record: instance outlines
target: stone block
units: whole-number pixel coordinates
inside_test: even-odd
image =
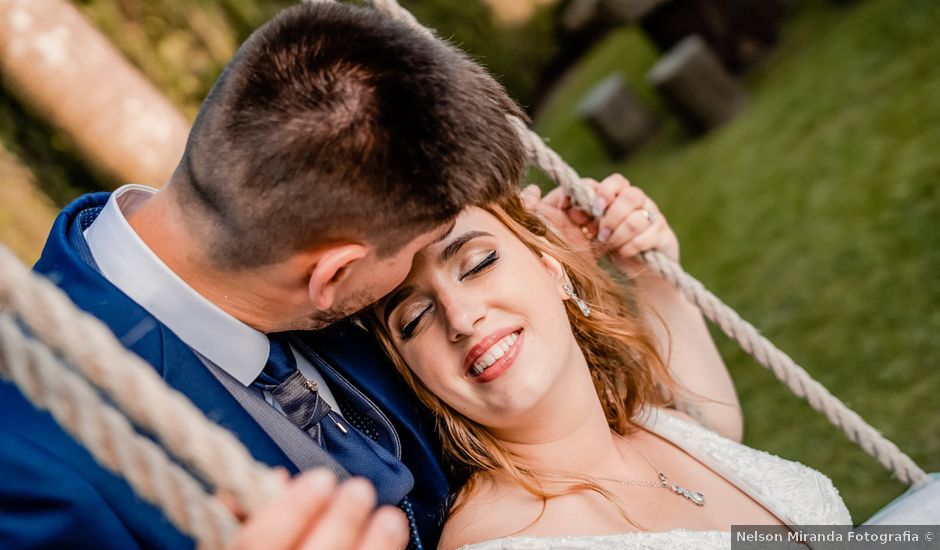
[[[699,36],[693,35],[684,39],[664,55],[648,73],[647,79],[694,131],[705,131],[723,124],[732,119],[747,102],[748,95],[741,83],[728,73],[717,56]]]
[[[655,128],[655,119],[636,97],[622,77],[617,74],[612,74],[604,79],[590,90],[578,106],[578,113],[598,135],[613,157],[623,157],[645,141]]]
[[[785,15],[792,10],[790,4],[795,0],[671,0],[658,5],[638,22],[651,41],[663,52],[668,51],[689,35],[700,35],[719,57],[725,66],[734,73],[743,73],[762,60],[776,44],[779,28]]]
[[[634,23],[639,21],[662,4],[666,3],[670,0],[600,0],[603,8],[613,17],[624,23]]]
[[[567,34],[576,34],[593,29],[610,27],[638,22],[661,5],[671,0],[572,0],[559,13],[559,23],[562,30]]]
[[[572,0],[559,12],[558,19],[558,23],[562,31],[567,34],[578,34],[596,25],[601,15],[601,0]]]

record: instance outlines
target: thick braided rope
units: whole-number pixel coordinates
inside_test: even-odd
[[[649,251],[642,255],[650,267],[674,285],[691,301],[698,306],[707,318],[719,325],[726,334],[738,342],[744,350],[752,355],[763,365],[768,368],[798,396],[807,400],[813,408],[823,414],[853,441],[906,484],[915,485],[928,480],[927,474],[894,444],[888,440],[818,382],[735,312],[711,293],[698,281],[683,270],[678,264],[659,252]],[[593,190],[582,182],[576,171],[551,149],[517,117],[509,117],[524,145],[531,164],[535,164],[548,176],[565,190],[575,204],[590,213],[594,197]],[[374,5],[391,16],[426,31],[396,0],[373,0]]]
[[[98,462],[113,472],[123,476],[140,496],[163,510],[172,523],[182,532],[189,534],[201,549],[221,548],[230,540],[238,524],[228,510],[215,498],[206,493],[195,479],[167,456],[164,450],[150,440],[136,433],[133,427],[123,415],[103,400],[86,380],[72,371],[41,342],[27,337],[8,313],[0,312],[0,375],[18,385],[24,395],[37,407],[48,410],[60,425],[89,450]]]
[[[648,265],[676,287],[728,336],[738,342],[744,350],[753,356],[798,396],[804,399],[817,411],[823,414],[849,438],[906,484],[915,486],[930,480],[928,476],[914,461],[812,377],[791,358],[758,332],[754,326],[742,318],[732,309],[721,301],[698,281],[684,272],[678,264],[659,252],[650,251],[643,254]]]
[[[224,491],[232,496],[241,508],[250,514],[283,490],[283,482],[272,470],[257,462],[231,433],[210,421],[183,395],[167,386],[151,366],[125,348],[98,319],[77,309],[63,292],[50,282],[30,272],[4,247],[0,246],[0,308],[22,321],[36,337],[95,386],[134,423],[154,435],[161,445],[200,476],[212,489]],[[143,331],[157,329],[151,326],[138,326],[122,337],[126,341],[139,338]],[[122,444],[122,439],[113,439],[114,444]],[[98,442],[91,440],[87,446],[91,447]]]

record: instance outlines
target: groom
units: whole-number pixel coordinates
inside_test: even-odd
[[[390,291],[407,275],[415,251],[446,236],[460,208],[492,199],[512,188],[522,174],[524,151],[505,115],[522,115],[494,80],[460,53],[373,11],[344,4],[314,4],[289,9],[253,34],[228,64],[200,110],[176,172],[160,191],[135,184],[79,198],[60,213],[35,270],[50,277],[82,308],[103,320],[126,346],[152,364],[167,383],[186,395],[211,419],[231,430],[258,460],[294,473],[323,466],[340,477],[363,476],[373,483],[380,503],[399,505],[410,518],[413,544],[434,548],[440,531],[438,514],[449,491],[430,423],[406,392],[366,333],[340,320]],[[138,499],[122,479],[104,470],[46,414],[33,408],[12,385],[1,383],[0,394],[0,547],[188,547],[193,543],[173,528],[158,510]]]

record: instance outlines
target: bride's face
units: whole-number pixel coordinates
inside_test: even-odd
[[[563,392],[566,367],[581,357],[564,306],[564,270],[554,258],[537,255],[520,241],[494,216],[480,208],[468,208],[460,215],[450,235],[418,252],[407,279],[376,306],[397,351],[430,391],[469,418],[491,428],[509,427],[536,410],[549,394]]]

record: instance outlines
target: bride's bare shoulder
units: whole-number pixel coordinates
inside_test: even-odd
[[[532,526],[539,517],[543,503],[541,499],[529,493],[518,485],[509,481],[502,481],[487,477],[481,477],[446,521],[438,548],[442,550],[452,550],[466,545],[514,535]]]

